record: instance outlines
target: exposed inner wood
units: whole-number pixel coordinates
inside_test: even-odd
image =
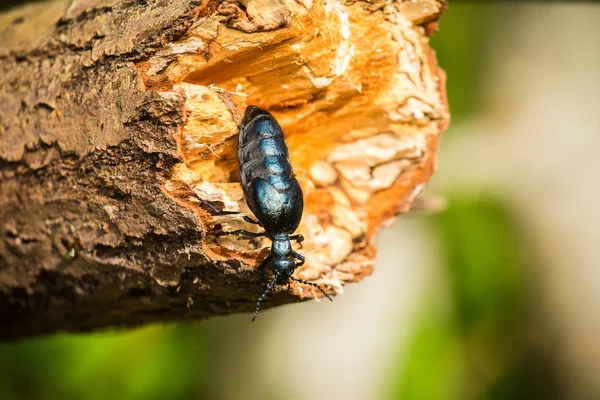
[[[306,237],[304,248],[311,251],[306,264],[297,271],[297,276],[341,291],[344,282],[355,281],[372,271],[374,254],[373,238],[382,222],[406,210],[431,174],[441,125],[448,119],[440,87],[440,74],[420,28],[413,25],[440,13],[440,4],[433,2],[402,4],[384,7],[385,12],[372,12],[361,3],[346,4],[336,1],[301,4],[294,1],[257,1],[246,3],[246,14],[233,3],[222,3],[218,10],[236,15],[226,23],[232,28],[223,28],[223,15],[214,14],[198,20],[187,35],[139,65],[147,88],[167,92],[182,90],[186,96],[187,119],[178,141],[184,160],[165,184],[165,191],[185,204],[194,203],[189,192],[233,211],[248,212],[240,187],[236,160],[237,128],[246,105],[256,105],[271,110],[283,126],[290,148],[292,162],[305,193],[306,203],[303,221],[299,229]],[[214,218],[197,208],[208,234],[206,252],[213,259],[237,258],[253,265],[264,256],[269,240],[214,239],[210,232],[250,227],[240,215]],[[308,296],[320,296],[313,288]],[[302,295],[304,291],[300,284],[295,289]]]

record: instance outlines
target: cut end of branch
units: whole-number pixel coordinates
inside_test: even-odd
[[[383,223],[406,211],[434,172],[439,138],[449,119],[444,90],[444,76],[437,66],[423,27],[437,19],[445,5],[440,1],[422,0],[383,5],[376,11],[367,3],[272,1],[250,1],[244,11],[233,3],[223,2],[215,13],[200,19],[187,34],[138,66],[147,90],[157,90],[167,96],[177,90],[185,93],[187,117],[178,137],[179,149],[182,159],[164,185],[164,191],[175,200],[197,212],[207,233],[204,240],[205,252],[214,260],[236,259],[254,266],[265,256],[269,241],[214,237],[219,230],[250,229],[242,218],[248,211],[240,185],[236,155],[238,125],[246,105],[258,105],[272,112],[285,130],[293,166],[305,194],[305,212],[298,232],[305,236],[304,248],[310,251],[306,264],[295,272],[298,278],[323,285],[339,293],[344,283],[357,281],[372,272],[375,254],[374,235]],[[195,200],[195,195],[223,210],[239,211],[243,214],[214,217]],[[321,296],[318,292],[297,285],[293,291],[300,296]]]

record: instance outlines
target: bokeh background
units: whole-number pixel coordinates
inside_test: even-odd
[[[250,326],[247,314],[189,324],[152,326],[130,331],[111,331],[85,335],[62,335],[0,345],[0,399],[357,399],[448,400],[458,399],[600,399],[600,152],[600,6],[590,2],[452,2],[431,42],[448,77],[448,92],[453,121],[443,140],[439,169],[429,189],[448,198],[448,208],[434,215],[405,215],[378,236],[379,252],[375,273],[360,284],[350,285],[333,303],[315,302],[286,306],[263,312],[258,322]]]

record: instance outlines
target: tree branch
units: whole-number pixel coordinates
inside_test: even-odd
[[[374,236],[380,226],[406,210],[433,173],[440,134],[448,123],[443,74],[437,66],[426,36],[445,6],[436,0],[424,0],[389,3],[253,0],[248,2],[172,0],[168,1],[56,0],[28,5],[0,14],[0,321],[0,338],[6,339],[59,331],[84,331],[112,325],[128,325],[251,311],[266,282],[254,267],[267,255],[268,240],[215,237],[218,230],[253,229],[240,215],[214,216],[196,200],[196,196],[227,210],[247,212],[237,172],[237,127],[246,105],[254,104],[272,111],[286,132],[294,168],[305,194],[305,212],[299,231],[305,236],[306,265],[297,270],[297,278],[317,283],[334,291],[371,273],[375,253]],[[322,295],[313,288],[294,283],[290,290],[279,286],[263,303],[264,308]]]

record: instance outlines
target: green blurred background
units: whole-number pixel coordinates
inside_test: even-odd
[[[0,399],[348,399],[600,399],[600,306],[597,238],[600,215],[596,209],[598,158],[592,151],[599,148],[600,106],[598,67],[600,59],[600,7],[590,3],[452,3],[431,42],[448,77],[448,92],[453,122],[443,141],[439,170],[430,188],[448,198],[448,209],[435,215],[405,215],[378,237],[380,250],[375,274],[358,285],[351,285],[331,304],[313,302],[264,311],[258,324],[249,325],[248,315],[214,319],[196,324],[152,326],[130,331],[48,337],[0,345]]]

